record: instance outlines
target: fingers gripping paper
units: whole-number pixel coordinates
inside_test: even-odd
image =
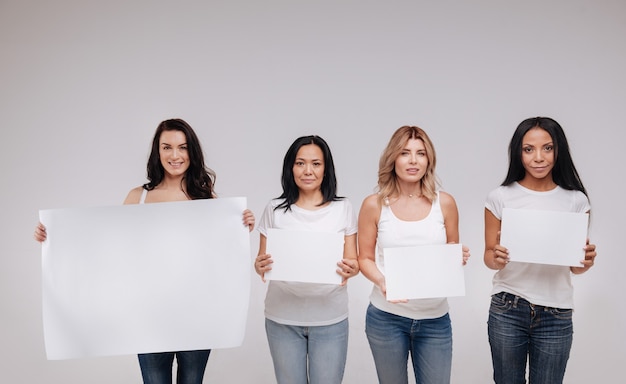
[[[47,227],[48,237],[42,248],[43,310],[46,351],[49,359],[64,359],[96,356],[235,347],[241,345],[244,336],[248,307],[250,283],[250,250],[248,229],[242,224],[242,213],[246,206],[246,198],[221,198],[208,200],[74,209],[41,210],[39,219]]]

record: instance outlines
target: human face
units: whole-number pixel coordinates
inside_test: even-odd
[[[408,140],[401,152],[395,160],[395,172],[399,180],[407,182],[417,182],[421,180],[427,171],[428,165],[428,159],[426,150],[422,140],[413,138]]]
[[[301,147],[297,152],[293,167],[293,174],[295,183],[301,192],[319,191],[323,180],[325,167],[323,153],[320,147],[314,144],[309,144]]]
[[[522,140],[522,154],[521,159],[526,172],[525,179],[529,178],[539,180],[544,180],[549,176],[551,180],[551,173],[554,165],[555,157],[555,149],[553,141],[549,133],[546,130],[536,127],[529,130],[524,136]]]
[[[189,167],[189,158],[187,142],[185,134],[181,131],[176,130],[162,131],[159,140],[159,150],[160,160],[165,172],[171,176],[183,176]]]

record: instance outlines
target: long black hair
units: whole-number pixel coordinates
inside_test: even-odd
[[[298,151],[303,146],[313,144],[319,147],[323,153],[324,167],[324,174],[320,189],[323,196],[323,201],[318,205],[322,205],[328,202],[341,199],[337,194],[337,183],[333,158],[329,147],[324,139],[316,135],[303,136],[298,138],[292,143],[284,157],[283,164],[281,181],[283,192],[278,198],[285,200],[274,209],[282,208],[286,211],[290,210],[292,205],[298,200],[299,194],[298,186],[296,185],[293,173],[293,168]]]
[[[159,124],[153,137],[152,146],[147,165],[147,177],[149,182],[143,185],[143,188],[149,191],[153,189],[160,184],[164,177],[165,171],[161,163],[159,151],[159,143],[162,132],[167,131],[181,131],[185,136],[188,149],[189,161],[189,167],[185,173],[184,180],[187,196],[192,199],[208,199],[214,197],[214,185],[216,176],[214,172],[205,165],[203,152],[198,138],[191,126],[182,119],[171,119],[163,121]]]
[[[555,147],[555,162],[552,171],[552,177],[554,182],[561,187],[568,190],[577,190],[582,192],[587,195],[586,191],[575,167],[570,152],[568,142],[562,127],[554,120],[548,117],[533,117],[525,120],[520,123],[514,133],[510,143],[508,151],[509,159],[509,167],[507,175],[502,185],[504,186],[509,185],[524,178],[526,172],[522,162],[522,143],[524,135],[530,130],[534,128],[540,128],[548,132],[551,137]]]

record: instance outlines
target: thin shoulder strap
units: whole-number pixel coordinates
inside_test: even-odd
[[[142,190],[142,194],[140,198],[139,204],[144,204],[146,196],[148,191],[144,188]]]

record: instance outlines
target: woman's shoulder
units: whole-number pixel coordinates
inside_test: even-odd
[[[450,193],[443,191],[440,190],[438,194],[439,198],[439,203],[442,209],[453,208],[457,209],[456,208],[456,202],[454,198]]]
[[[330,204],[344,207],[350,207],[352,206],[352,202],[351,201],[348,197],[342,197],[344,196],[340,197],[337,197],[330,201]]]
[[[574,206],[581,211],[586,211],[590,209],[590,202],[589,198],[586,194],[579,190],[568,190],[563,188],[559,186],[559,191],[561,198],[569,197],[573,203]]]
[[[362,204],[365,205],[379,205],[379,195],[378,193],[374,193],[365,197]]]
[[[143,186],[139,186],[130,190],[124,202],[124,204],[137,204],[139,203],[144,189]]]
[[[453,202],[455,201],[453,196],[449,193],[442,190],[441,190],[438,192],[440,201],[442,204]]]
[[[274,208],[282,204],[287,199],[281,198],[271,198],[266,205],[266,207],[273,208]]]
[[[377,215],[380,211],[381,207],[381,202],[378,194],[374,193],[364,198],[361,207],[361,214],[366,213],[372,213]]]
[[[488,192],[487,196],[487,200],[497,200],[501,199],[505,196],[522,193],[524,192],[522,188],[520,188],[518,183],[516,182],[509,185],[500,185],[493,189]]]

